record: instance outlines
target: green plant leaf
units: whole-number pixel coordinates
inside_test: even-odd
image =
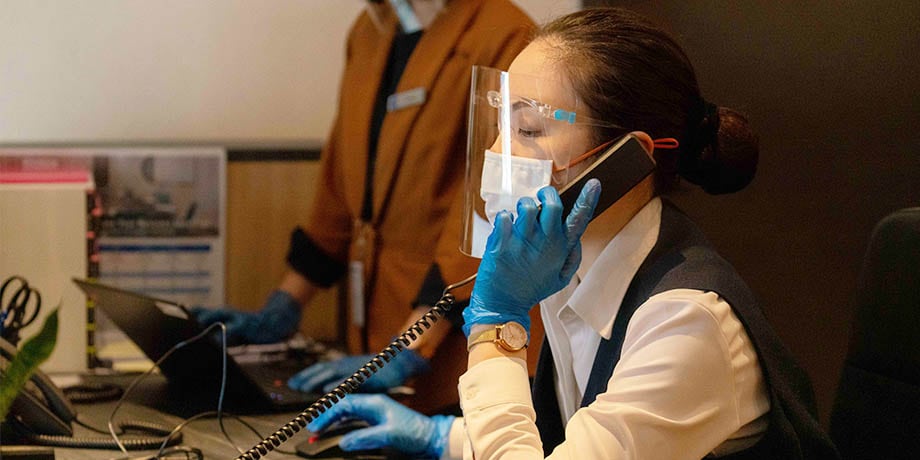
[[[13,358],[0,383],[0,420],[5,419],[10,406],[26,382],[41,363],[48,359],[55,347],[58,329],[58,308],[55,308],[46,318],[40,332],[23,343],[22,349]]]

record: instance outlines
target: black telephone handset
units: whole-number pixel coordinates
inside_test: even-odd
[[[44,374],[40,370],[36,370],[27,382],[23,389],[11,405],[7,418],[27,427],[36,433],[59,436],[73,436],[72,424],[76,416],[75,410],[59,388]],[[13,357],[16,353],[16,348],[4,339],[0,339],[0,378],[4,375]]]
[[[563,216],[568,216],[572,209],[585,183],[592,178],[597,178],[601,183],[601,193],[592,219],[598,216],[654,171],[656,165],[639,140],[634,136],[630,134],[617,141],[603,151],[589,169],[582,172],[559,193],[564,207]]]

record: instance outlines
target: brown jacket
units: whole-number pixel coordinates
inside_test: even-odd
[[[459,241],[445,241],[441,238],[457,239],[458,231],[442,231],[448,226],[460,227],[459,218],[449,211],[457,199],[462,199],[466,152],[466,138],[471,67],[476,64],[505,69],[531,37],[533,22],[508,0],[452,0],[424,33],[411,56],[398,84],[397,93],[423,87],[427,96],[422,104],[387,112],[380,130],[373,183],[372,244],[366,292],[366,338],[369,350],[359,350],[361,341],[352,329],[348,340],[351,351],[376,352],[389,343],[405,321],[424,278],[432,262],[449,269],[443,273],[448,284],[459,280],[476,271],[478,260],[465,257],[459,251]],[[385,34],[376,27],[366,12],[355,22],[348,39],[345,71],[341,83],[338,113],[330,136],[322,154],[320,178],[313,212],[304,230],[312,241],[328,255],[343,263],[355,255],[352,247],[354,222],[360,217],[368,157],[368,139],[373,108],[396,27],[394,18],[387,18]],[[424,379],[439,392],[455,396],[456,379],[465,368],[465,340],[449,336],[432,361],[436,369]],[[445,382],[439,389],[430,379]],[[436,406],[418,404],[420,410]]]

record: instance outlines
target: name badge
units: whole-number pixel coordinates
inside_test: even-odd
[[[351,261],[349,264],[348,289],[349,301],[352,311],[352,324],[357,327],[362,328],[365,326],[365,311],[364,272],[364,263],[361,261]]]
[[[426,101],[426,89],[422,87],[412,89],[390,95],[387,99],[387,112],[391,112],[409,107],[421,105]]]

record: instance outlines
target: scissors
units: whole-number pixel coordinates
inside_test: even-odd
[[[19,330],[29,325],[36,319],[41,307],[41,296],[37,290],[29,286],[28,282],[22,276],[10,276],[0,286],[0,335],[9,342],[15,345],[19,339]],[[8,288],[11,295],[7,296]]]

